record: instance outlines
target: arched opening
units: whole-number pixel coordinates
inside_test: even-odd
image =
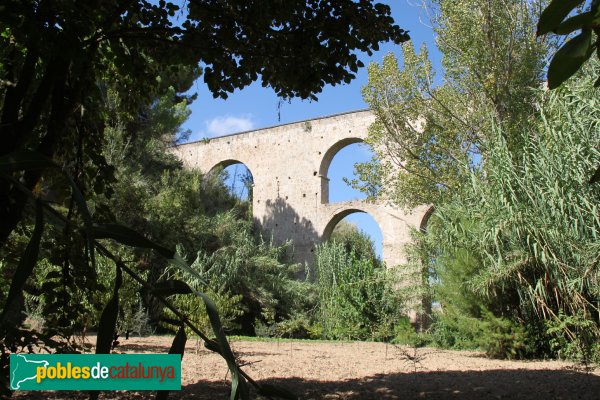
[[[369,145],[365,144],[361,138],[353,138],[342,139],[329,148],[323,157],[319,170],[319,176],[321,180],[321,203],[323,204],[347,201],[361,200],[366,198],[366,194],[350,186],[347,182],[358,179],[355,169],[355,164],[368,162],[372,160],[374,154]]]
[[[359,209],[346,209],[336,214],[329,222],[325,228],[321,238],[324,243],[334,237],[338,237],[354,233],[359,233],[365,236],[372,242],[375,255],[381,260],[383,260],[383,235],[380,227],[376,220],[371,215],[364,211]]]
[[[415,321],[419,329],[422,330],[428,329],[433,321],[431,318],[433,310],[440,311],[441,309],[441,304],[429,295],[424,295],[421,300],[421,308],[423,312],[415,316]],[[421,259],[422,276],[424,276],[423,285],[431,287],[439,283],[438,279],[434,271],[435,259],[426,257]],[[434,206],[430,206],[425,212],[421,220],[419,227],[420,231],[425,235],[427,234],[428,224],[435,210]],[[428,254],[427,250],[423,249],[419,250],[419,254]],[[422,245],[419,241],[413,244],[417,246]],[[430,291],[426,291],[426,293],[431,293]]]
[[[426,232],[427,230],[427,226],[430,218],[434,212],[434,206],[430,206],[426,211],[421,220],[421,222],[419,228],[421,232]]]
[[[247,165],[235,159],[229,159],[220,162],[212,168],[210,170],[208,175],[217,176],[221,179],[224,185],[228,190],[231,195],[242,201],[252,201],[252,192],[254,184],[254,177]]]

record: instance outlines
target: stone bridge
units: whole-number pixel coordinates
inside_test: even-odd
[[[384,202],[372,203],[357,201],[330,203],[328,171],[332,160],[338,151],[348,145],[362,141],[367,135],[368,126],[374,121],[374,115],[369,111],[357,111],[251,131],[185,144],[173,148],[173,152],[181,159],[186,167],[198,169],[205,173],[217,168],[239,163],[245,164],[252,174],[254,180],[253,195],[253,215],[256,223],[265,235],[272,235],[275,244],[290,240],[294,243],[294,259],[313,265],[315,246],[329,238],[336,224],[348,215],[357,212],[365,212],[372,216],[379,226],[383,236],[383,259],[387,266],[394,266],[405,262],[403,247],[409,240],[409,227],[421,227],[427,216],[427,206],[420,207],[407,213]]]

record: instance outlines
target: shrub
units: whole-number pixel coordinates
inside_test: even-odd
[[[401,317],[402,304],[397,287],[395,270],[386,270],[381,263],[374,261],[369,253],[364,254],[358,253],[352,247],[348,248],[345,244],[333,240],[318,246],[316,254],[317,285],[319,294],[319,319],[323,327],[324,337],[333,339],[388,340],[393,337],[393,327]]]
[[[423,347],[430,344],[432,342],[432,338],[430,334],[425,332],[417,332],[414,326],[410,322],[408,318],[404,317],[399,319],[398,323],[394,326],[394,337],[391,343],[397,344],[408,345],[412,347]]]

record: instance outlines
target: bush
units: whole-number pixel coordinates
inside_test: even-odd
[[[600,344],[597,340],[597,327],[594,322],[584,316],[584,312],[580,311],[578,314],[569,316],[561,313],[554,319],[546,322],[547,334],[551,336],[550,343],[551,349],[557,357],[564,359],[572,360],[585,365],[593,363],[600,364]]]
[[[271,336],[281,338],[308,339],[321,339],[323,332],[322,328],[319,324],[314,322],[305,314],[296,314],[287,319],[276,323],[271,326]]]
[[[295,279],[301,266],[297,264],[290,264],[287,259],[289,244],[276,246],[255,236],[250,221],[240,219],[236,212],[229,212],[215,215],[209,225],[217,250],[211,252],[204,250],[198,251],[196,259],[191,266],[209,286],[199,281],[193,283],[200,289],[214,296],[220,311],[226,321],[224,324],[232,334],[240,334],[250,336],[256,335],[256,327],[258,322],[268,326],[314,307],[315,297],[313,284]]]
[[[430,330],[431,341],[437,347],[461,350],[471,350],[478,349],[484,351],[488,357],[504,359],[522,358],[531,352],[528,332],[521,326],[506,318],[497,317],[487,309],[482,309],[480,318],[471,317],[458,313],[440,313],[436,315],[435,320]]]
[[[473,350],[479,348],[476,341],[477,331],[475,327],[478,323],[477,319],[459,314],[445,312],[434,314],[434,321],[430,329],[432,341],[432,344],[438,347],[447,349],[468,350]]]
[[[494,316],[490,311],[483,310],[483,320],[478,324],[479,334],[477,341],[488,357],[506,359],[522,358],[527,352],[527,334],[525,328],[515,323],[508,319]]]
[[[600,337],[598,310],[600,295],[599,230],[598,205],[600,198],[600,185],[589,181],[600,162],[600,103],[588,70],[556,91],[540,90],[537,94],[537,111],[526,126],[514,132],[499,124],[489,139],[481,162],[473,166],[469,179],[446,203],[437,205],[424,236],[431,250],[423,261],[436,272],[436,298],[449,313],[438,322],[437,341],[454,347],[475,342],[491,354],[504,357],[516,357],[526,354],[545,356],[550,354],[577,359],[593,357],[590,348]],[[508,136],[520,144],[517,151],[507,140]],[[490,314],[480,312],[483,305]]]
[[[332,339],[363,340],[390,340],[394,335],[393,327],[401,317],[402,302],[397,287],[395,271],[387,269],[372,257],[370,252],[359,253],[353,248],[334,240],[318,246],[316,254],[317,283],[319,295],[319,320],[323,327],[324,337]]]
[[[405,317],[400,319],[394,328],[394,337],[391,343],[398,344],[407,345],[413,347],[423,347],[428,345],[432,342],[432,338],[429,333],[421,332],[417,332],[414,326],[410,322],[408,318]]]

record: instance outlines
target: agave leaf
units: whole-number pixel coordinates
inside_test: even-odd
[[[559,86],[576,72],[578,71],[581,66],[592,54],[590,50],[591,46],[591,30],[585,29],[581,34],[570,40],[561,47],[554,56],[548,68],[548,85],[551,90]]]
[[[135,247],[153,249],[166,258],[171,259],[175,256],[175,252],[157,244],[132,229],[119,224],[112,223],[96,224],[93,225],[93,234],[96,239],[112,239],[122,244]]]
[[[182,359],[183,357],[187,340],[187,335],[185,331],[185,327],[182,323],[172,343],[172,345],[169,351],[169,354],[181,354]]]
[[[115,332],[119,307],[119,294],[118,292],[122,284],[122,273],[121,269],[117,264],[116,269],[116,277],[113,295],[105,307],[101,315],[98,330],[96,346],[96,354],[106,354],[110,353],[111,347]]]
[[[187,336],[185,330],[185,325],[181,324],[180,328],[175,336],[168,354],[181,354],[182,359],[183,357],[187,340]],[[158,400],[165,400],[168,398],[169,390],[161,390],[157,392],[155,399]]]
[[[188,273],[198,280],[202,284],[208,286],[208,282],[195,270],[188,265],[185,260],[182,259],[178,254],[174,253],[172,257],[168,261],[175,266],[184,271]]]
[[[242,400],[249,399],[248,387],[244,378],[240,372],[234,355],[230,347],[222,326],[216,306],[212,299],[203,293],[198,291],[193,292],[202,299],[205,305],[212,329],[216,337],[216,343],[218,346],[218,352],[226,361],[232,377],[230,399],[235,400],[241,398]]]
[[[175,251],[162,246],[146,238],[146,237],[132,229],[122,225],[113,223],[105,223],[103,224],[94,224],[92,231],[93,236],[98,239],[105,239],[107,238],[115,240],[120,243],[125,245],[142,248],[152,249],[156,251],[164,257],[172,264],[197,278],[203,285],[208,283],[178,255]]]
[[[223,329],[215,303],[205,294],[201,292],[190,288],[196,295],[202,299],[205,305],[212,329],[216,339],[215,343],[218,345],[217,351],[226,361],[232,377],[231,390],[231,400],[235,400],[241,398],[242,400],[249,399],[249,394],[247,384],[239,369],[234,355],[230,347]],[[183,270],[202,280],[201,276],[189,266],[175,252],[158,245],[147,239],[142,235],[126,227],[116,224],[94,224],[94,235],[96,239],[107,238],[111,238],[123,244],[133,246],[145,248],[151,248],[157,251]]]
[[[86,233],[87,251],[94,270],[96,270],[95,253],[95,248],[93,244],[94,239],[93,224],[91,216],[84,197],[75,181],[72,178],[65,170],[63,174],[67,179],[72,190],[72,195],[81,213],[84,224],[84,228]]]

